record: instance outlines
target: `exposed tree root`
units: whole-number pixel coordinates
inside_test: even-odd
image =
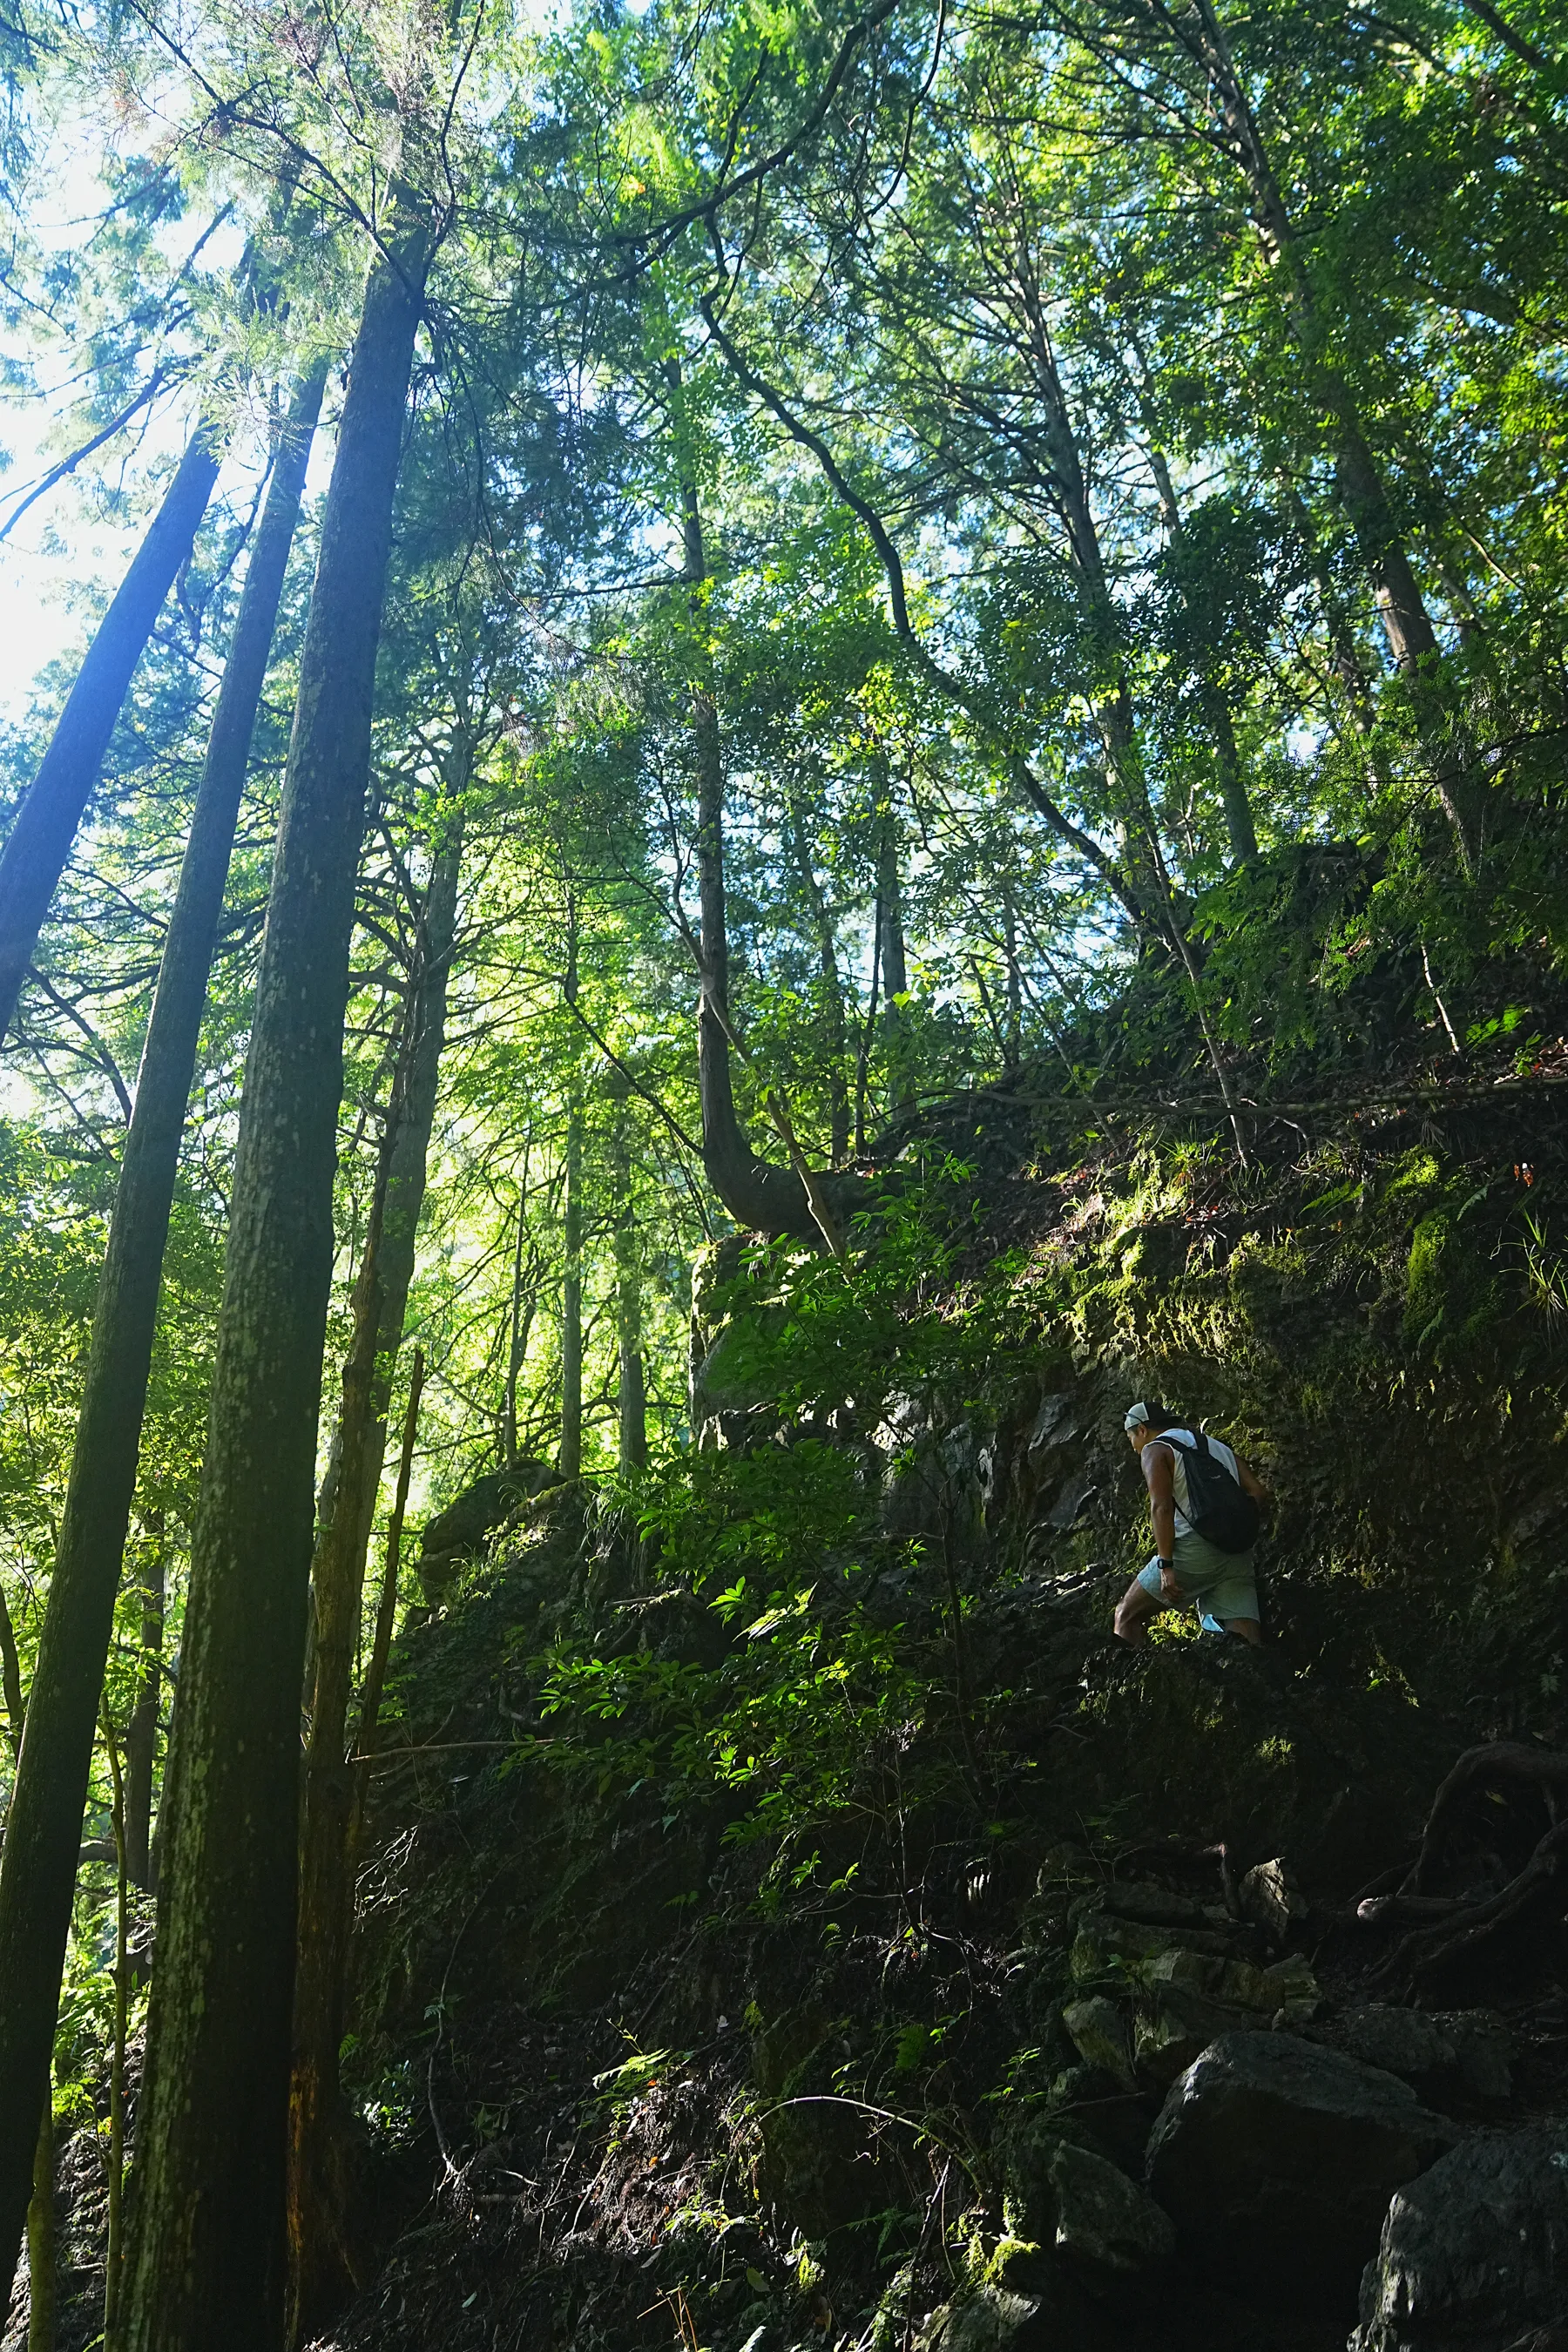
[[[1555,1874],[1568,1847],[1568,1820],[1557,1819],[1556,1790],[1568,1788],[1568,1753],[1495,1741],[1465,1751],[1436,1790],[1415,1861],[1394,1891],[1370,1893],[1357,1906],[1357,1918],[1369,1925],[1389,1919],[1419,1922],[1375,1971],[1373,1982],[1426,1973],[1475,1947],[1513,1918]],[[1538,1786],[1542,1791],[1551,1822],[1522,1868],[1502,1887],[1484,1897],[1438,1895],[1426,1889],[1458,1811],[1477,1788],[1500,1782]]]

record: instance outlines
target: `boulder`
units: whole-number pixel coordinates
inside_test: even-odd
[[[1100,2069],[1084,2066],[1068,2070],[1054,2081],[1042,2137],[1051,2133],[1089,2146],[1122,2169],[1133,2173],[1139,2169],[1157,2108],[1153,2098],[1125,2088]]]
[[[1428,2012],[1386,2004],[1368,2004],[1345,2011],[1314,2030],[1313,2038],[1325,2040],[1360,2060],[1398,2075],[1436,2104],[1459,2093],[1479,2100],[1506,2100],[1511,2090],[1512,2038],[1503,2019],[1492,2010]]]
[[[1103,1887],[1092,1899],[1092,1907],[1122,1918],[1153,1926],[1175,1927],[1227,1927],[1226,1915],[1219,1906],[1205,1906],[1197,1900],[1148,1882],[1132,1882]]]
[[[1283,1943],[1296,1922],[1305,1916],[1307,1906],[1284,1859],[1277,1857],[1246,1872],[1237,1890],[1238,1906],[1243,1916],[1262,1927],[1277,1944]]]
[[[1222,2034],[1262,2023],[1261,2019],[1244,2018],[1191,1987],[1167,1982],[1153,1990],[1148,1998],[1140,2001],[1134,2025],[1134,2063],[1139,2081],[1152,2085],[1163,2098],[1179,2076]]]
[[[1367,2266],[1361,2288],[1361,2323],[1351,2338],[1352,2352],[1504,2352],[1538,2329],[1568,2321],[1568,2131],[1560,2128],[1471,2138],[1392,2197],[1376,2254]]]
[[[1062,2011],[1062,2022],[1085,2063],[1107,2072],[1127,2090],[1133,2089],[1133,2068],[1127,2025],[1121,2010],[1108,1998],[1099,1996],[1068,2002]]]
[[[599,1655],[615,1656],[641,1648],[657,1660],[699,1665],[711,1672],[729,1654],[732,1644],[729,1632],[720,1613],[685,1587],[672,1586],[616,1604],[612,1616],[620,1620],[619,1629],[600,1642]]]
[[[1058,2149],[1064,2141],[1089,2148],[1127,2174],[1139,2172],[1156,2109],[1154,2100],[1122,2091],[1115,2079],[1097,2068],[1080,2066],[1065,2070],[1051,2084],[1047,2104],[1032,2114],[1020,2116],[1004,2136],[999,2149],[1012,2228],[1024,2237],[1051,2242],[1056,2200],[1049,2173]]]
[[[1460,2084],[1473,2095],[1485,2100],[1505,2100],[1512,2095],[1513,2036],[1500,2013],[1485,2008],[1467,2011],[1434,2012],[1434,2021],[1454,2046]]]
[[[1055,2205],[1055,2248],[1059,2258],[1092,2293],[1151,2281],[1165,2267],[1174,2251],[1175,2231],[1168,2214],[1111,2163],[1085,2148],[1063,2141],[1054,2152],[1047,2172]]]
[[[524,1457],[504,1471],[489,1474],[475,1481],[425,1525],[416,1568],[426,1597],[432,1606],[438,1605],[459,1564],[478,1556],[489,1536],[507,1523],[521,1506],[559,1483],[559,1474],[544,1462]]]
[[[1152,1962],[1167,1959],[1172,1951],[1245,1968],[1248,1963],[1230,1961],[1231,1944],[1225,1936],[1208,1928],[1173,1928],[1129,1920],[1095,1908],[1081,1914],[1070,1956],[1070,1969],[1074,1979],[1080,1982],[1109,1974],[1140,1981]]]
[[[938,2311],[921,2342],[922,2352],[1045,2352],[1051,2336],[1050,2323],[1038,2297],[1025,2295],[987,2283],[969,2290]]]
[[[1146,2171],[1152,2194],[1170,2214],[1194,2263],[1243,2296],[1273,2301],[1283,2293],[1322,2313],[1353,2315],[1360,2273],[1374,2250],[1390,2196],[1444,2153],[1458,2137],[1454,2126],[1424,2108],[1410,2087],[1397,2077],[1285,2032],[1226,2033],[1206,2049],[1172,2087],[1150,2139]]]
[[[1292,2026],[1312,2015],[1319,2006],[1320,1990],[1305,1959],[1293,1955],[1266,1969],[1243,1962],[1224,1963],[1173,1951],[1144,1965],[1135,2019],[1133,2051],[1136,2081],[1163,2094],[1208,2045],[1226,2033],[1282,2021]]]
[[[1074,2282],[1041,2245],[1004,2238],[983,2266],[962,2285],[950,2303],[935,2312],[920,2339],[921,2352],[1085,2352],[1093,2336],[1089,2309]]]

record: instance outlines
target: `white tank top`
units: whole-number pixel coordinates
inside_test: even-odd
[[[1191,1500],[1186,1472],[1185,1460],[1179,1443],[1167,1447],[1173,1460],[1173,1491],[1174,1531],[1178,1536],[1194,1533],[1192,1524],[1186,1514]],[[1211,1434],[1206,1438],[1210,1453],[1240,1485],[1237,1457],[1228,1445]],[[1161,1434],[1195,1446],[1198,1433],[1187,1428],[1173,1425],[1169,1431]]]

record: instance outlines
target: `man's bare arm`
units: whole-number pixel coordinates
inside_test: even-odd
[[[1155,1549],[1161,1563],[1161,1591],[1166,1598],[1178,1598],[1179,1589],[1173,1570],[1174,1514],[1172,1452],[1168,1446],[1152,1441],[1142,1448],[1142,1465],[1151,1500],[1151,1516]]]

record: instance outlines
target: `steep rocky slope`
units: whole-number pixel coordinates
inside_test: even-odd
[[[363,2297],[332,2341],[356,2347],[1340,2347],[1358,2323],[1363,2352],[1555,2344],[1568,2313],[1568,1953],[1558,1860],[1563,1413],[1551,1208],[1562,1159],[1555,1115],[1468,1108],[1309,1150],[1237,1186],[1210,1154],[1154,1145],[1029,1167],[994,1106],[976,1136],[941,1273],[837,1304],[823,1275],[733,1253],[698,1287],[694,1397],[709,1448],[641,1518],[581,1487],[531,1500],[402,1644],[396,1748],[377,1768],[353,2074],[373,2165]],[[1112,1601],[1142,1553],[1122,1407],[1155,1392],[1237,1434],[1278,1489],[1264,1659],[1173,1625],[1142,1656],[1110,1638]]]

